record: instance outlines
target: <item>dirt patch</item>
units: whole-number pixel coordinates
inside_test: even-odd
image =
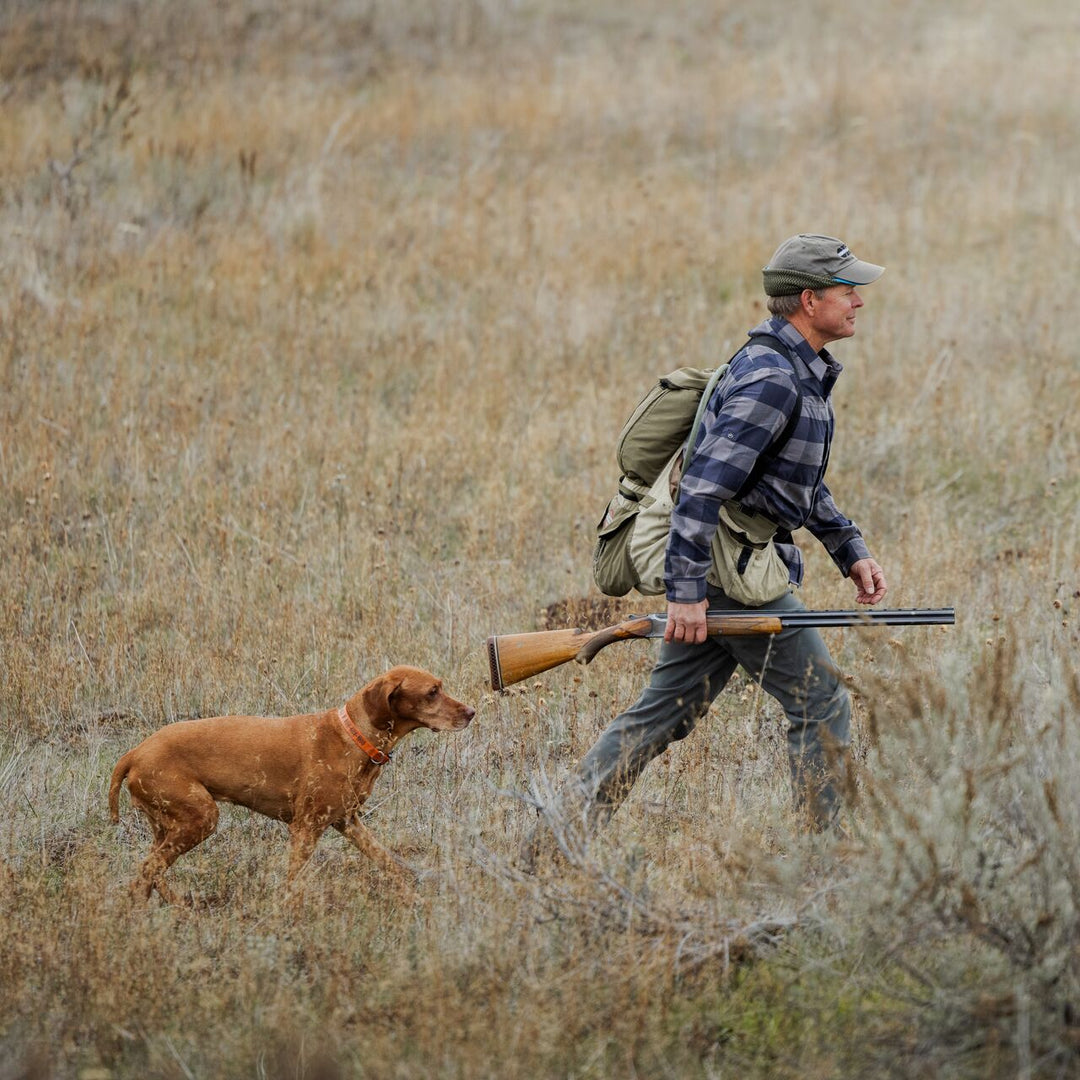
[[[586,630],[594,630],[617,623],[632,614],[640,614],[659,609],[662,605],[662,599],[637,597],[614,598],[597,594],[580,597],[568,597],[550,603],[540,611],[538,619],[540,629],[547,630],[577,627]]]

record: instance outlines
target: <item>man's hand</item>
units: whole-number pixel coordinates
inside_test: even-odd
[[[697,603],[687,604],[668,601],[667,620],[664,637],[665,643],[674,641],[689,644],[705,642],[707,635],[706,613],[708,606],[708,600],[704,599]]]
[[[873,605],[877,603],[886,595],[888,588],[883,571],[877,562],[872,558],[865,558],[856,562],[850,567],[849,574],[857,589],[856,601],[861,604]]]

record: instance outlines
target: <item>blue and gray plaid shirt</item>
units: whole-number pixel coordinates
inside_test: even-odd
[[[666,556],[665,576],[667,599],[690,604],[705,598],[706,576],[711,564],[711,545],[721,504],[738,494],[760,455],[783,430],[796,403],[795,373],[801,381],[802,405],[796,426],[784,448],[767,466],[757,484],[739,501],[743,507],[763,514],[789,533],[804,526],[822,543],[845,577],[853,563],[871,555],[857,526],[840,512],[824,481],[835,421],[830,393],[843,367],[824,349],[818,354],[787,320],[773,316],[750,332],[750,340],[736,355],[706,409],[691,463],[682,481],[672,520]],[[793,543],[777,543],[777,549],[789,569],[791,582],[802,583],[803,555]],[[791,357],[779,355],[773,342],[752,340],[758,334],[771,334],[791,346]]]

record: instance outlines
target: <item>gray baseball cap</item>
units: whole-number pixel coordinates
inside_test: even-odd
[[[798,293],[807,288],[824,288],[837,284],[867,285],[877,280],[884,271],[883,267],[857,259],[845,243],[837,238],[814,234],[800,234],[783,241],[763,270],[764,288],[767,295],[776,296]]]

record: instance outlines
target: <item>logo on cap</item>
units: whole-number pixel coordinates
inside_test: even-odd
[[[836,253],[838,257],[843,258],[851,257],[851,253],[850,250],[846,244],[841,244],[838,248]]]

